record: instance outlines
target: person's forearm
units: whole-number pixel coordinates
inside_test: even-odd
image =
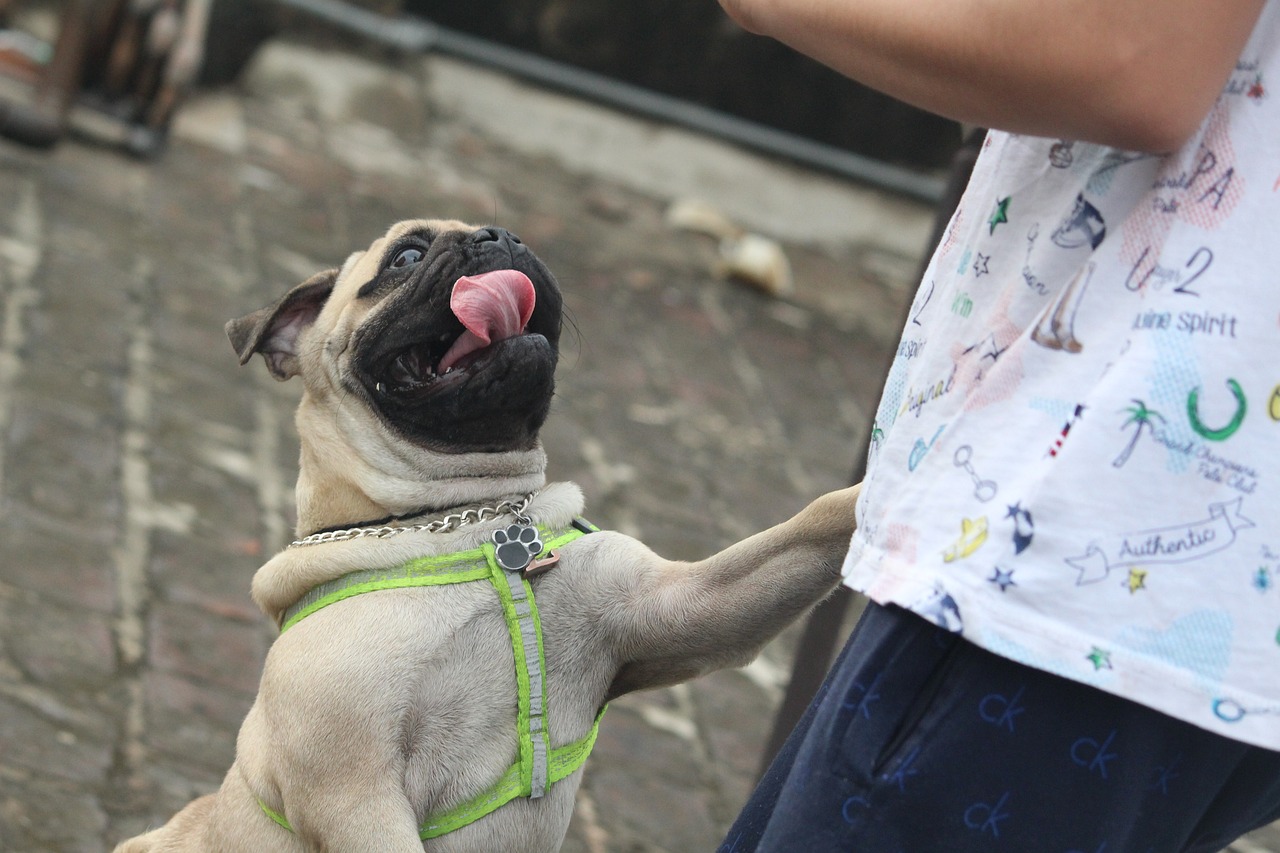
[[[1141,150],[1168,150],[1181,144],[1200,124],[1226,80],[1266,0],[1223,0],[1207,5],[1200,0],[924,0],[720,0],[727,13],[748,30],[773,37],[863,83],[919,107],[971,124],[1023,133],[1086,140]]]

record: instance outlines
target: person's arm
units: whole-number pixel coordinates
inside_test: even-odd
[[[771,36],[862,83],[927,110],[971,124],[1036,135],[1092,141],[1134,150],[1163,151],[1179,147],[1198,127],[1227,80],[1266,0],[1029,0],[719,0],[730,17],[750,32]]]

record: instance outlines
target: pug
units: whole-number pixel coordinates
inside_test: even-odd
[[[608,701],[630,692],[675,684],[719,668],[744,665],[776,634],[832,590],[853,529],[857,486],[820,497],[793,518],[698,562],[667,561],[633,538],[584,523],[582,492],[570,482],[547,483],[539,433],[552,401],[563,301],[554,276],[516,236],[502,229],[436,219],[399,222],[364,251],[294,287],[276,303],[226,325],[242,365],[258,353],[276,380],[299,376],[304,387],[296,418],[301,448],[297,486],[298,540],[262,566],[252,581],[253,600],[283,629],[267,655],[258,694],[239,731],[235,761],[217,792],[193,801],[162,827],[120,844],[117,851],[445,851],[557,851],[568,828],[582,768]]]

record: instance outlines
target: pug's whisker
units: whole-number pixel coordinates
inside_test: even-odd
[[[561,348],[562,354],[565,349],[571,349],[574,353],[574,365],[580,360],[588,343],[587,339],[582,335],[580,328],[569,307],[565,306],[562,310],[562,322],[570,334],[571,346]]]
[[[575,343],[581,343],[583,340],[580,328],[574,316],[571,308],[565,306],[562,313],[563,323],[567,325],[572,333]]]

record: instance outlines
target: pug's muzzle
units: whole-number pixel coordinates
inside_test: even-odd
[[[554,277],[518,237],[501,228],[485,227],[468,233],[416,230],[386,246],[378,274],[358,290],[357,299],[376,299],[379,303],[352,337],[351,389],[365,397],[386,423],[414,442],[436,449],[455,451],[498,451],[530,447],[548,413],[553,392],[563,303]]]

